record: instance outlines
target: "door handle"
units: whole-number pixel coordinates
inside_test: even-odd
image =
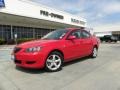
[[[83,43],[83,41],[78,42],[81,43]]]

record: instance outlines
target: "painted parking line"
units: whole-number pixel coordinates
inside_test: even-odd
[[[11,49],[0,49],[0,51],[6,51],[13,50],[13,48],[9,48]]]

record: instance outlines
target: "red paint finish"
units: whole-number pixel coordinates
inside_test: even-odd
[[[62,34],[59,39],[46,39],[44,38],[40,40],[37,40],[24,43],[17,45],[13,51],[13,54],[15,58],[14,60],[16,65],[21,67],[30,68],[43,68],[45,65],[46,60],[48,56],[52,51],[56,50],[62,53],[64,57],[64,62],[70,61],[75,59],[83,57],[88,56],[92,53],[93,48],[95,45],[98,49],[99,45],[99,40],[94,36],[93,36],[88,32],[84,30],[81,30],[73,28],[69,28],[64,30],[68,31],[67,32]],[[75,38],[72,36],[71,36],[73,32],[76,32],[74,31],[79,31],[81,35],[80,36],[79,38]],[[82,31],[86,32],[90,35],[87,37],[82,37],[81,31],[82,33]],[[34,48],[35,50],[33,51],[30,49],[31,51],[28,50],[28,48],[33,48],[34,47],[38,47],[36,48],[38,49]]]

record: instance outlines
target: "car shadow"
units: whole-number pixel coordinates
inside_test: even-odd
[[[63,67],[74,64],[80,62],[82,62],[86,60],[90,59],[90,56],[86,56],[88,57],[85,57],[77,59],[67,62],[63,64]]]
[[[17,68],[15,69],[26,73],[33,74],[41,74],[46,73],[50,73],[52,72],[48,72],[43,69],[34,69],[24,68],[16,66],[15,68]],[[63,66],[64,67],[74,64],[80,62],[84,61],[90,58],[91,57],[83,57],[85,58],[76,59],[69,62],[64,63]],[[60,71],[63,69],[59,70]]]
[[[45,73],[45,70],[43,69],[34,69],[24,68],[17,66],[16,65],[15,69],[26,73],[35,74],[40,74]]]

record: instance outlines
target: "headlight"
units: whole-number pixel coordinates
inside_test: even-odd
[[[32,48],[28,48],[24,51],[27,52],[39,52],[41,49],[41,47],[30,47]]]

